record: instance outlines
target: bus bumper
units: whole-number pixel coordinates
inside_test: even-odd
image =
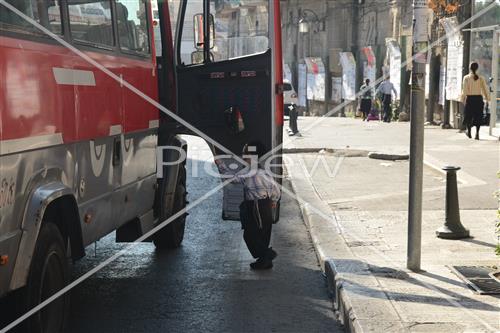
[[[22,232],[19,229],[19,231],[0,236],[0,297],[1,297],[11,290],[9,288],[10,285],[15,263],[17,258],[17,253]]]

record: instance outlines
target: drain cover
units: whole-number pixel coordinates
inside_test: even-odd
[[[493,294],[500,294],[500,283],[489,275],[489,274],[497,269],[495,267],[487,266],[448,266],[453,272],[473,289],[476,293],[488,295]]]

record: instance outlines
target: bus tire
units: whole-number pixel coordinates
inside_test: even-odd
[[[43,222],[35,247],[26,286],[21,294],[22,300],[21,306],[25,312],[29,311],[67,285],[69,277],[69,267],[65,252],[65,247],[63,238],[58,228],[54,223]],[[66,293],[53,301],[46,306],[40,311],[28,318],[23,325],[30,332],[62,332],[64,328],[69,311],[69,294]]]
[[[184,236],[186,217],[186,212],[160,230],[154,235],[153,241],[157,249],[174,249],[181,246]],[[174,196],[172,215],[185,208],[187,203],[186,196],[187,198],[186,183],[186,171],[183,165],[179,171],[178,179]]]

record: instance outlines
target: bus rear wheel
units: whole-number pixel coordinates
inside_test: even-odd
[[[186,218],[187,213],[183,213],[173,221],[156,233],[154,237],[153,241],[157,249],[172,249],[180,247],[184,237]],[[186,172],[183,166],[179,172],[178,179],[174,196],[174,200],[172,214],[174,214],[185,208],[187,204],[186,177]],[[161,222],[167,218],[164,216]]]
[[[63,238],[57,226],[52,223],[44,223],[41,228],[36,245],[28,277],[27,285],[22,293],[22,307],[25,312],[30,310],[65,287],[68,281],[69,271],[68,262],[65,253],[65,248]],[[33,332],[62,332],[64,328],[69,308],[69,296],[64,294],[50,303],[41,310],[30,317],[24,324],[26,331]]]

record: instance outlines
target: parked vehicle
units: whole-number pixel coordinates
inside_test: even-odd
[[[27,311],[65,286],[69,278],[68,259],[77,260],[85,256],[85,247],[115,230],[117,241],[132,242],[186,206],[186,179],[185,160],[162,167],[163,178],[157,178],[157,158],[169,162],[177,161],[181,151],[187,152],[187,145],[177,134],[198,134],[191,129],[181,127],[147,100],[123,86],[124,80],[136,87],[146,96],[173,111],[239,155],[245,142],[259,137],[269,150],[281,143],[283,99],[276,88],[281,84],[281,40],[275,36],[269,40],[275,41],[256,54],[231,56],[222,61],[212,61],[209,43],[197,42],[203,49],[202,63],[195,66],[181,62],[180,50],[186,7],[200,1],[181,1],[176,50],[174,54],[168,2],[159,2],[154,14],[149,0],[86,0],[70,1],[6,0],[8,4],[62,39],[63,43],[48,35],[4,5],[0,4],[0,296],[10,294],[19,306],[19,314]],[[62,330],[68,310],[67,293],[24,322],[26,332],[57,332]],[[181,215],[150,238],[159,249],[179,247],[184,237],[185,215]],[[237,107],[243,118],[245,130],[240,133],[230,132],[224,118],[224,110],[232,106]],[[279,25],[279,1],[262,1],[258,6],[269,5],[269,32],[273,33]],[[170,146],[179,148],[166,150],[157,157],[158,146]],[[205,41],[216,38],[200,28]],[[220,11],[238,10],[238,5],[231,4]],[[72,51],[66,43],[83,53],[84,57]],[[154,51],[155,38],[162,50]],[[202,11],[205,22],[211,14]],[[85,57],[100,64],[96,68]]]
[[[289,111],[290,109],[295,107],[296,108],[298,104],[298,96],[292,84],[287,80],[285,80],[283,84],[284,90],[283,96],[284,98],[284,114],[288,116],[289,115]]]

